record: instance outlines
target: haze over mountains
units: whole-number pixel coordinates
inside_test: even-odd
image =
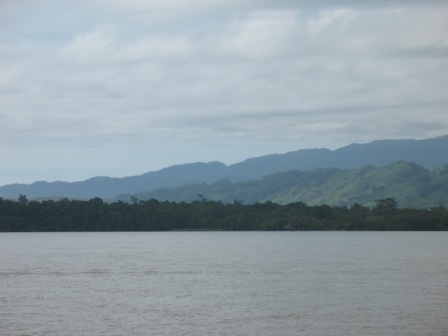
[[[432,170],[448,164],[448,136],[422,140],[380,140],[365,144],[352,144],[333,151],[326,149],[305,149],[282,154],[275,154],[248,159],[242,162],[228,166],[220,162],[200,163],[191,163],[173,166],[141,175],[121,178],[97,177],[78,182],[37,182],[30,184],[12,184],[0,187],[0,197],[16,199],[21,194],[26,195],[29,199],[42,198],[62,197],[84,199],[99,197],[106,199],[113,199],[119,195],[128,194],[147,193],[162,188],[174,188],[196,183],[212,184],[222,180],[232,183],[257,180],[272,174],[294,171],[308,172],[317,169],[330,168],[355,170],[365,166],[383,167],[397,161],[411,162],[428,170]],[[320,174],[320,179],[325,180],[324,175]],[[300,183],[291,179],[289,183]],[[332,170],[327,170],[328,176]]]

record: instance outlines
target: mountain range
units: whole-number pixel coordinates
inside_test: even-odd
[[[397,161],[382,167],[366,166],[356,169],[323,168],[310,171],[291,171],[269,175],[259,180],[232,183],[228,180],[222,180],[211,184],[201,183],[188,184],[178,188],[164,188],[144,193],[139,193],[132,195],[122,195],[118,198],[123,201],[158,199],[162,201],[166,200],[180,202],[202,201],[209,200],[227,203],[240,202],[246,204],[263,203],[269,201],[281,204],[301,202],[311,205],[327,204],[337,206],[351,206],[358,204],[371,207],[375,206],[377,200],[389,198],[394,198],[399,207],[412,208],[429,208],[437,206],[448,206],[448,165],[435,169],[431,171],[415,163],[402,161]]]
[[[358,175],[374,167],[384,167],[398,161],[410,162],[424,170],[433,170],[448,164],[448,135],[440,137],[422,140],[379,140],[364,144],[352,144],[335,150],[323,149],[303,149],[283,154],[275,154],[253,158],[231,165],[226,165],[220,162],[198,163],[191,163],[173,166],[156,171],[145,173],[141,175],[120,178],[102,177],[95,177],[81,182],[49,182],[41,181],[30,184],[11,184],[0,187],[0,197],[15,199],[21,194],[31,199],[53,198],[62,197],[84,199],[99,197],[110,200],[115,198],[119,195],[140,195],[162,189],[182,187],[189,184],[213,184],[217,182],[231,186],[240,183],[253,183],[258,180],[268,181],[271,175],[281,173],[298,174],[285,185],[295,184],[300,186],[300,179],[305,177],[314,170],[319,169],[318,177],[312,177],[323,181],[335,172],[340,170],[349,171],[354,170]],[[273,195],[272,201],[286,202],[288,198]]]

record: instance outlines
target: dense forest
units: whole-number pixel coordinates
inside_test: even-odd
[[[194,202],[161,202],[156,200],[140,201],[134,198],[131,203],[122,202],[106,203],[100,198],[95,198],[85,201],[64,199],[59,201],[48,200],[40,202],[29,200],[22,194],[16,202],[0,198],[0,232],[76,231],[159,231],[182,230],[448,230],[448,210],[442,206],[429,209],[399,208],[397,202],[392,198],[379,199],[372,208],[356,204],[350,207],[344,206],[338,207],[326,205],[309,206],[302,202],[280,205],[272,202],[268,202],[245,205],[237,201],[230,204],[207,200],[201,194]]]

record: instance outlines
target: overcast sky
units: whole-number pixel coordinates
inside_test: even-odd
[[[343,1],[167,0],[0,0],[0,185],[45,180],[79,181],[95,176],[120,177],[139,174],[180,163],[218,161],[231,164],[246,158],[307,148],[337,148],[354,142],[363,143],[378,139],[429,138],[448,134],[448,1]]]

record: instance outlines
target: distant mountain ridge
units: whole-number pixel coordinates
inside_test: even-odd
[[[400,207],[427,208],[439,206],[448,206],[448,165],[430,171],[415,163],[402,161],[397,161],[382,167],[366,166],[355,169],[323,168],[310,171],[293,171],[278,173],[266,176],[260,180],[239,182],[233,183],[228,180],[223,180],[210,184],[203,183],[190,184],[175,188],[165,188],[132,195],[139,200],[155,199],[162,201],[188,202],[202,200],[220,201],[226,203],[241,202],[245,204],[262,203],[269,201],[281,204],[303,202],[309,205],[316,205],[351,206],[357,203],[366,206],[373,207],[377,199],[394,198]],[[131,201],[131,195],[122,195],[119,199],[125,201]]]
[[[191,163],[173,166],[156,171],[134,176],[120,178],[96,177],[81,182],[37,182],[30,184],[12,184],[0,187],[0,197],[16,199],[20,193],[30,198],[40,198],[63,197],[85,199],[96,197],[112,199],[121,194],[133,194],[147,192],[158,189],[179,187],[191,183],[212,183],[225,179],[231,182],[239,182],[251,180],[257,180],[272,174],[295,170],[306,171],[323,168],[354,169],[370,165],[381,167],[395,161],[406,161],[413,162],[428,169],[433,169],[448,164],[448,135],[440,137],[422,140],[379,140],[364,144],[352,144],[333,151],[328,149],[304,149],[282,154],[275,154],[253,158],[228,166],[220,162],[198,163]]]
[[[396,161],[403,161],[414,162],[428,169],[433,169],[444,165],[448,163],[448,135],[442,137],[420,140],[379,140],[364,144],[352,144],[332,151],[328,149],[307,149],[290,152],[283,154],[276,154],[260,157],[248,159],[235,165],[229,166],[229,170],[238,176],[244,176],[244,172],[252,172],[249,177],[257,176],[258,178],[278,172],[293,170],[309,171],[320,168],[330,168],[353,169],[368,165],[379,166],[383,166]]]

